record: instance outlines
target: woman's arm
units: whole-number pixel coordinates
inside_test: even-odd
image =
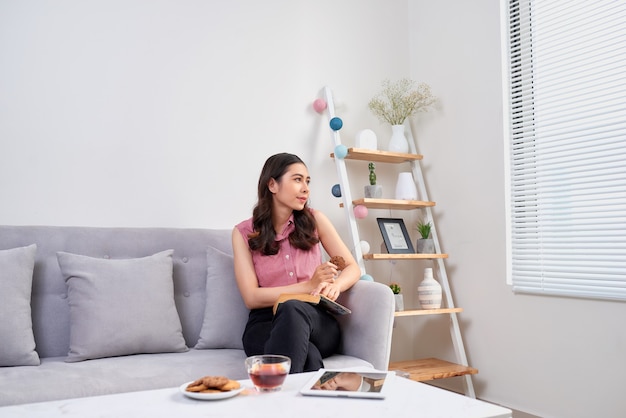
[[[321,212],[315,209],[314,214],[316,220],[318,235],[325,250],[329,256],[341,256],[344,260],[346,265],[339,276],[332,282],[322,282],[314,292],[320,293],[328,297],[333,300],[336,300],[340,293],[347,290],[358,281],[361,275],[360,268],[349,250],[328,218]]]
[[[312,279],[310,280],[286,286],[270,287],[261,287],[260,288],[249,248],[244,238],[237,228],[234,228],[232,234],[232,242],[234,258],[234,271],[238,287],[245,304],[249,309],[253,309],[273,306],[278,297],[282,293],[312,293],[320,284],[324,280],[331,281],[333,276],[337,273],[336,269],[329,263],[324,263],[317,268]]]

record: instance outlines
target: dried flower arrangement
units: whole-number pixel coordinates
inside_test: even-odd
[[[419,83],[415,89],[413,89],[415,82],[408,79],[401,79],[393,83],[388,80],[382,81],[383,90],[369,102],[368,107],[379,119],[383,123],[388,123],[391,125],[398,125],[403,124],[406,119],[420,111],[427,111],[436,100],[431,91],[430,86],[424,83]]]

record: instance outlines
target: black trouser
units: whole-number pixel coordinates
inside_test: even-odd
[[[250,313],[243,337],[243,344],[247,356],[262,354],[278,354],[287,356],[291,358],[291,373],[315,371],[323,367],[323,358],[331,355],[336,352],[339,346],[341,333],[338,322],[334,316],[323,309],[309,303],[295,300],[290,300],[280,304],[275,316],[270,308],[254,309]]]

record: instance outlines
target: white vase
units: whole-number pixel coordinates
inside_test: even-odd
[[[372,130],[368,129],[364,129],[356,133],[356,143],[355,141],[356,148],[369,149],[373,150],[377,150],[377,139],[376,135]]]
[[[395,311],[403,311],[404,309],[403,295],[401,294],[394,294],[395,302]]]
[[[388,151],[400,153],[409,153],[409,145],[407,140],[404,134],[405,129],[405,125],[392,125],[392,135],[389,142],[388,147]]]
[[[396,185],[395,195],[395,199],[402,200],[417,200],[417,191],[415,183],[411,172],[402,172],[398,174],[398,179]]]
[[[438,309],[441,307],[442,297],[442,290],[441,286],[433,277],[432,268],[426,268],[424,271],[424,279],[418,287],[418,299],[422,309]]]

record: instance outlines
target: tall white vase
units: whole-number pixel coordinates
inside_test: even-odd
[[[396,185],[395,198],[399,200],[417,200],[417,191],[413,176],[411,172],[402,172],[398,174],[398,179]]]
[[[392,135],[389,142],[388,147],[388,151],[402,153],[409,153],[409,146],[408,142],[404,133],[405,129],[405,125],[392,125]]]
[[[418,287],[418,299],[423,310],[424,309],[438,309],[441,307],[442,297],[442,289],[440,284],[434,279],[433,275],[432,268],[425,268],[424,273],[424,279]]]

